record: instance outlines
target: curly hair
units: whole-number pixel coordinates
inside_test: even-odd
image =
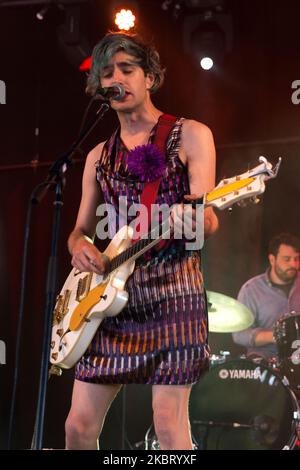
[[[281,234],[275,236],[270,240],[268,249],[268,253],[277,256],[279,249],[282,244],[293,247],[296,252],[300,253],[300,243],[299,239],[295,236],[289,233],[279,233]]]
[[[150,93],[155,93],[162,84],[164,80],[165,69],[161,66],[159,54],[153,45],[145,43],[138,35],[121,32],[108,32],[102,39],[93,49],[91,69],[87,79],[86,93],[94,96],[99,86],[100,75],[102,70],[116,53],[122,51],[137,58],[137,63],[143,70],[146,75],[150,73],[154,75],[154,82],[150,90]]]

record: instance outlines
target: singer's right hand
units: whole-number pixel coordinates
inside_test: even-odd
[[[72,250],[72,258],[71,262],[72,266],[79,270],[81,272],[94,272],[98,274],[102,274],[106,271],[107,267],[107,258],[91,243],[83,238],[79,238],[75,243]]]

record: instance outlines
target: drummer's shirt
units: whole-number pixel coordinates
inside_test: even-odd
[[[276,322],[283,316],[293,311],[300,314],[300,273],[298,273],[294,282],[288,286],[277,285],[271,282],[268,275],[269,269],[264,273],[252,278],[245,283],[240,290],[238,296],[238,301],[244,304],[254,314],[254,322],[251,327],[233,334],[233,340],[237,343],[247,348],[247,354],[257,354],[269,358],[277,356],[277,349],[276,344],[271,343],[260,347],[254,346],[255,337],[258,332],[265,329],[272,330]]]
[[[291,290],[294,284],[294,281],[290,282],[292,283],[284,284],[277,284],[273,282],[270,279],[270,283],[271,283],[273,287],[280,289],[284,292],[287,297],[288,297]]]

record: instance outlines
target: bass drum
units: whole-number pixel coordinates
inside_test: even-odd
[[[288,380],[291,387],[300,401],[300,313],[292,312],[285,315],[277,321],[274,327],[274,337],[276,341],[278,351],[278,355],[280,363],[281,375],[285,375]]]
[[[280,449],[293,449],[297,441],[296,430],[299,426],[299,407],[295,396],[279,375],[271,369],[261,364],[258,364],[247,359],[232,359],[222,364],[214,365],[192,389],[190,404],[190,420],[193,434],[195,438],[199,449],[224,450],[257,450]]]

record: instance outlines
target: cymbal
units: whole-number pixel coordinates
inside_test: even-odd
[[[207,291],[208,307],[209,331],[214,332],[230,333],[243,330],[251,326],[254,321],[254,317],[251,311],[246,306],[234,299],[223,294],[211,291]]]

